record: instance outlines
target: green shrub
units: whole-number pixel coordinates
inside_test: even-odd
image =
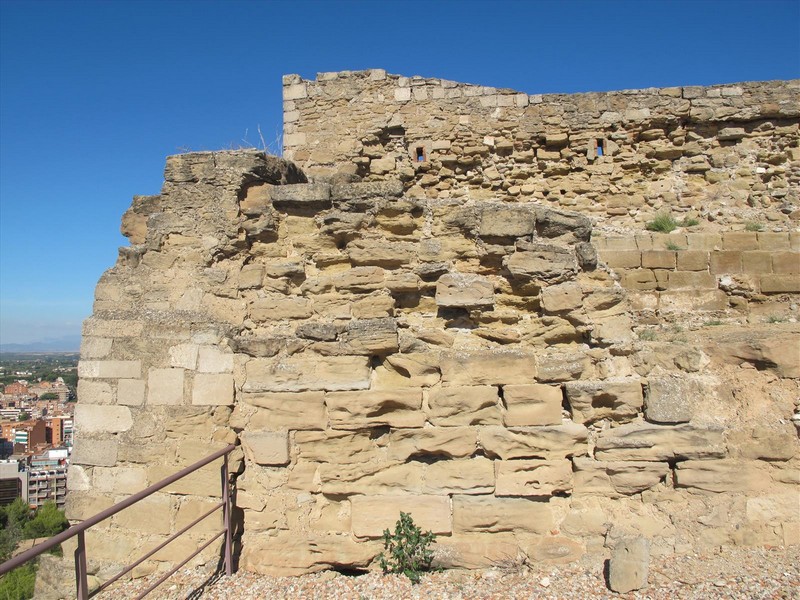
[[[435,536],[431,531],[425,532],[415,525],[410,514],[400,512],[400,518],[396,523],[394,535],[387,529],[383,531],[384,550],[379,557],[379,564],[385,573],[401,573],[405,575],[414,583],[420,583],[420,572],[429,569],[433,558],[433,553],[430,549],[430,545],[435,542]]]
[[[683,219],[682,224],[683,227],[690,227],[695,226],[699,224],[699,220],[695,218],[687,217]]]
[[[656,341],[657,337],[656,331],[651,329],[647,329],[638,332],[638,338],[643,341]]]
[[[0,599],[5,600],[27,600],[33,598],[35,585],[36,567],[34,561],[30,561],[25,564],[4,575],[0,580]]]
[[[764,230],[764,225],[760,223],[751,221],[745,224],[745,230],[752,232],[759,232]]]
[[[676,243],[672,241],[668,241],[666,245],[666,249],[672,251],[679,251],[683,249]]]
[[[654,219],[646,224],[646,229],[650,231],[662,232],[663,233],[668,233],[674,230],[678,227],[678,223],[669,213],[662,213],[657,215],[656,215]]]

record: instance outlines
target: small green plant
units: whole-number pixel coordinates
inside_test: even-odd
[[[646,229],[650,231],[662,232],[663,233],[668,233],[674,230],[678,227],[678,223],[669,213],[662,213],[656,215],[654,219],[646,224]]]
[[[657,336],[656,332],[651,329],[647,329],[638,332],[638,336],[640,340],[645,341],[655,341]]]
[[[704,326],[719,326],[723,324],[722,321],[718,320],[709,320],[704,323]]]
[[[759,232],[764,230],[764,225],[760,223],[751,221],[745,224],[745,230],[752,232]]]
[[[695,226],[699,224],[699,220],[695,218],[689,217],[687,217],[683,219],[682,224],[683,227],[690,227]]]
[[[666,249],[672,251],[679,251],[683,249],[676,243],[672,241],[668,241],[666,245]]]
[[[434,556],[429,546],[435,542],[435,536],[431,531],[425,532],[415,525],[410,514],[401,512],[393,534],[387,529],[383,531],[384,550],[379,557],[379,563],[384,573],[401,573],[405,575],[415,584],[420,582],[420,572],[429,569]]]
[[[786,322],[787,318],[783,316],[777,315],[771,315],[767,317],[766,321],[769,323],[779,323]]]

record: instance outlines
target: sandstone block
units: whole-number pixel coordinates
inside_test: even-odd
[[[643,404],[642,384],[638,381],[587,381],[567,382],[565,386],[566,396],[572,411],[573,419],[584,424],[589,424],[602,419],[609,419],[620,422],[628,421],[637,416]]]
[[[434,353],[411,352],[400,354],[393,354],[386,357],[382,364],[375,368],[374,377],[375,375],[374,387],[378,389],[387,388],[433,386],[437,384],[441,377],[439,366],[439,357]]]
[[[81,404],[93,404],[97,405],[110,404],[113,402],[113,392],[110,384],[106,382],[83,379],[78,381],[77,395]]]
[[[609,563],[608,584],[610,589],[618,593],[625,593],[646,587],[648,582],[650,551],[650,544],[646,538],[641,536],[634,538],[627,538],[619,540],[613,549]]]
[[[288,432],[284,431],[243,431],[240,436],[246,457],[257,464],[262,465],[281,466],[289,463],[289,451]]]
[[[119,433],[127,431],[132,427],[133,423],[130,408],[122,406],[81,404],[75,406],[75,429],[82,434],[105,433]]]
[[[251,303],[249,313],[251,319],[261,322],[266,321],[288,319],[303,319],[310,318],[313,314],[312,303],[310,299],[302,297],[283,296],[279,297],[258,298]]]
[[[496,481],[495,496],[548,496],[560,492],[567,492],[572,490],[572,470],[570,460],[533,460],[495,461]]]
[[[677,272],[668,272],[667,285],[669,289],[689,289],[693,290],[704,289],[717,289],[717,282],[715,277],[706,271],[677,271]]]
[[[95,467],[92,471],[92,482],[96,491],[119,494],[123,494],[130,495],[138,492],[146,488],[148,484],[145,469],[141,467]]]
[[[800,293],[800,278],[796,275],[762,275],[760,282],[761,292],[766,294],[773,293]]]
[[[140,406],[144,403],[145,395],[145,381],[141,379],[120,379],[118,383],[117,394],[117,403],[121,405],[134,406]]]
[[[523,244],[518,242],[516,252],[504,260],[504,264],[514,278],[523,281],[546,282],[570,279],[578,269],[575,255],[570,251],[559,247],[542,244]]]
[[[342,336],[342,340],[351,354],[365,354],[371,356],[396,352],[398,348],[397,323],[393,318],[378,318],[376,319],[357,319],[350,322]]]
[[[99,359],[107,357],[111,350],[113,341],[112,338],[91,337],[85,336],[81,339],[80,356],[84,359]]]
[[[710,272],[715,275],[722,274],[742,273],[742,253],[739,251],[714,251],[710,253]]]
[[[761,250],[774,251],[789,250],[790,246],[789,237],[788,233],[784,232],[758,232],[757,234],[759,249]]]
[[[637,250],[603,250],[600,254],[601,259],[612,269],[623,268],[637,268],[641,267],[641,252]]]
[[[78,365],[78,374],[80,378],[85,378],[89,379],[98,378],[119,378],[133,379],[141,377],[141,361],[136,360],[126,361],[89,361],[81,360]]]
[[[725,452],[722,428],[698,427],[686,424],[673,426],[645,425],[633,423],[603,431],[597,439],[594,456],[599,460],[618,461],[664,461],[678,459],[702,459],[721,458]]]
[[[428,427],[420,429],[401,429],[390,432],[385,443],[387,450],[387,455],[390,460],[404,461],[437,457],[460,458],[471,456],[477,448],[477,430],[469,427]]]
[[[345,251],[354,265],[374,265],[389,268],[395,268],[413,261],[415,253],[415,245],[409,242],[391,241],[380,239],[359,239],[348,244]]]
[[[758,463],[754,461],[744,461],[729,459],[720,460],[691,460],[679,463],[675,471],[675,487],[693,488],[705,491],[718,493],[741,492],[754,492],[763,490],[769,487],[771,481],[768,472]]]
[[[683,374],[675,374],[648,377],[645,412],[646,420],[657,423],[682,423],[689,422],[693,416],[696,404],[704,400],[713,390],[708,387],[701,378]]]
[[[157,493],[143,499],[139,502],[113,516],[112,521],[116,526],[140,533],[159,534],[169,534],[171,529],[171,522],[174,499],[165,494]]]
[[[560,386],[538,384],[530,385],[513,385],[503,386],[503,396],[506,409],[503,413],[503,422],[508,427],[547,425],[561,425],[562,393]]]
[[[724,250],[746,251],[757,250],[759,246],[756,232],[739,231],[733,232],[729,231],[722,234],[722,243]]]
[[[571,311],[578,308],[582,305],[583,294],[579,284],[571,282],[545,287],[542,291],[541,296],[542,308],[549,313],[559,313]]]
[[[67,495],[65,510],[65,516],[71,520],[81,521],[91,517],[98,513],[114,505],[114,496],[107,494],[101,494],[92,491],[84,492],[74,491]]]
[[[325,534],[321,533],[299,536],[294,532],[280,532],[277,536],[256,535],[252,536],[244,535],[241,562],[241,566],[244,570],[264,575],[279,576],[294,576],[321,571],[332,568],[346,568],[353,569],[366,567],[382,549],[380,543],[355,542],[349,535]]]
[[[538,534],[545,534],[554,527],[553,511],[547,502],[523,498],[484,496],[472,496],[456,495],[452,497],[453,507],[453,533],[467,533],[517,531]]]
[[[389,495],[401,493],[421,493],[423,484],[425,465],[417,461],[403,464],[388,466],[384,464],[346,464],[322,463],[319,467],[319,478],[322,492],[327,495]]]
[[[480,237],[520,237],[530,235],[535,232],[535,212],[530,206],[520,205],[493,204],[484,206],[481,215],[479,233]]]
[[[663,481],[669,471],[669,464],[665,462],[631,461],[627,462],[610,462],[598,461],[587,458],[574,458],[574,495],[597,495],[605,497],[616,498],[636,494],[652,487]]]
[[[175,518],[175,529],[180,530],[212,509],[218,503],[214,500],[191,498],[183,498],[178,506]],[[192,533],[203,534],[213,534],[218,532],[223,528],[222,515],[222,511],[218,510],[213,513],[192,527]]]
[[[219,348],[214,346],[200,346],[198,353],[197,370],[202,373],[231,373],[233,370],[233,353],[223,351]]]
[[[79,436],[75,441],[72,457],[73,464],[77,464],[87,466],[114,466],[117,462],[119,443],[117,439],[92,439],[87,437]]]
[[[487,494],[495,490],[495,473],[493,461],[482,457],[477,457],[472,459],[456,460],[442,460],[436,461],[424,468],[422,492],[436,494],[451,494],[455,493],[470,494]]]
[[[334,286],[339,290],[356,291],[354,292],[372,291],[383,287],[385,278],[385,273],[384,269],[374,266],[366,266],[364,267],[354,267],[340,274],[336,275],[333,279]]]
[[[677,252],[677,261],[676,266],[679,271],[704,271],[708,269],[709,261],[709,256],[708,252],[700,250],[687,250]]]
[[[352,532],[356,537],[379,538],[387,528],[392,533],[396,522],[400,517],[400,512],[409,513],[418,527],[425,531],[429,530],[436,534],[448,534],[452,532],[452,525],[450,499],[445,496],[415,495],[396,495],[392,496],[373,496],[369,497],[359,496],[351,498]]]
[[[221,497],[221,489],[219,469],[210,465],[200,469],[162,489],[166,494],[216,497]],[[149,482],[158,482],[178,472],[184,465],[169,464],[165,465],[151,464],[146,471]]]
[[[633,290],[655,290],[657,286],[655,275],[651,269],[633,269],[627,270],[621,273],[621,283],[623,287]]]
[[[422,389],[409,388],[397,390],[373,390],[329,393],[325,395],[325,403],[327,407],[332,429],[358,429],[367,427],[388,426],[401,428],[422,427],[425,417],[421,409],[422,401]]]
[[[377,454],[377,447],[375,443],[370,437],[368,432],[360,432],[332,431],[328,430],[323,432],[311,431],[296,431],[294,439],[299,459],[315,462],[350,463],[370,462]],[[393,433],[401,434],[406,430],[399,430]]]
[[[520,557],[524,557],[513,534],[501,532],[488,536],[484,533],[459,534],[440,538],[433,548],[434,554],[433,566],[438,568],[469,569],[479,569],[495,567],[499,564],[514,564]]]
[[[243,394],[240,399],[244,403],[260,409],[249,418],[248,426],[257,429],[291,429],[295,430],[314,429],[324,429],[327,424],[327,417],[324,404],[324,392],[300,392],[298,393],[255,393]]]
[[[494,304],[494,288],[491,282],[486,278],[476,275],[456,273],[450,273],[438,278],[436,289],[436,302],[439,307],[469,307],[490,306]]]
[[[479,352],[467,354],[444,355],[441,361],[442,382],[446,386],[488,385],[527,384],[535,382],[536,376],[536,361],[533,355],[520,352],[496,351],[498,352]]]
[[[651,251],[646,251],[642,252],[642,267],[652,269],[674,269],[676,266],[676,252],[670,251],[662,251],[655,250]]]
[[[368,357],[356,356],[317,356],[313,357],[292,356],[284,358],[252,359],[245,366],[245,380],[243,392],[294,392],[326,390],[335,391],[368,389],[370,382],[370,365]]]
[[[147,405],[178,405],[183,403],[184,383],[184,369],[176,368],[159,369],[151,368],[148,373],[148,383],[147,387],[148,391],[147,400]]]
[[[795,274],[800,273],[800,252],[778,252],[770,253],[772,258],[772,271],[777,274]]]
[[[273,206],[279,209],[309,207],[330,206],[330,201],[331,193],[329,185],[322,183],[299,183],[295,184],[286,184],[278,186],[273,186],[269,188],[269,193]]]
[[[479,443],[489,457],[498,457],[504,460],[520,458],[539,458],[546,459],[585,455],[588,451],[588,431],[585,426],[570,422],[563,425],[506,429],[505,427],[484,427],[479,430]]]
[[[429,393],[428,402],[430,409],[428,418],[432,424],[439,426],[475,425],[498,424],[502,421],[497,387],[489,386],[472,386],[468,387],[454,386],[450,387],[433,388]]]
[[[194,377],[192,392],[192,405],[213,405],[228,406],[234,404],[234,388],[233,375],[229,373],[197,373]]]

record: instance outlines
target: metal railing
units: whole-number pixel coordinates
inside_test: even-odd
[[[166,580],[179,569],[223,535],[225,536],[223,547],[223,562],[226,575],[230,576],[233,571],[232,556],[232,532],[231,517],[232,493],[228,465],[228,455],[237,446],[229,445],[222,449],[135,494],[107,509],[71,527],[59,534],[0,564],[0,577],[65,541],[77,536],[77,547],[74,553],[76,582],[76,596],[78,600],[86,600],[104,590],[178,537],[215,512],[221,509],[223,518],[223,529],[189,556],[165,574],[136,598],[140,600]],[[143,499],[190,474],[222,456],[221,476],[222,500],[202,515],[172,535],[159,545],[90,592],[88,588],[88,578],[85,537],[84,532],[91,527],[129,507]]]

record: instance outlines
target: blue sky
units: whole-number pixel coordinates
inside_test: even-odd
[[[423,75],[537,93],[594,91],[657,86],[694,85],[800,77],[800,0],[589,1],[316,1],[157,1],[53,2],[0,0],[0,345],[78,335],[81,321],[90,314],[94,287],[101,273],[115,263],[118,246],[127,244],[119,232],[120,219],[134,195],[159,192],[165,156],[184,151],[259,145],[258,125],[269,143],[281,128],[281,75],[293,72],[312,79],[317,72],[379,68],[401,75]]]

